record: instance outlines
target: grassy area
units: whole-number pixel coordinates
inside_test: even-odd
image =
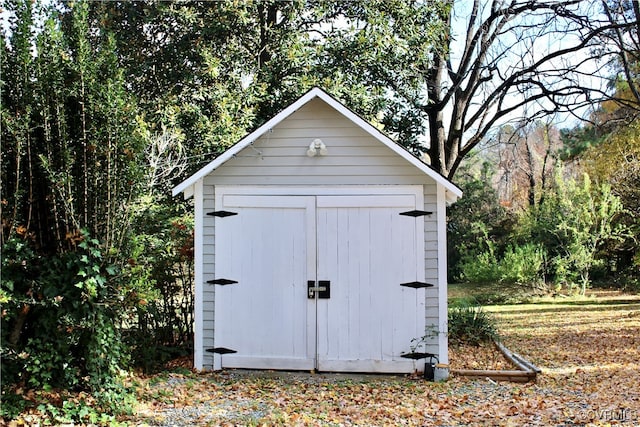
[[[543,299],[528,304],[488,306],[484,309],[495,317],[502,337],[507,342],[528,352],[542,365],[559,365],[549,354],[557,343],[563,341],[571,345],[560,349],[565,354],[579,352],[588,353],[598,348],[607,354],[609,348],[619,353],[628,347],[628,354],[640,354],[640,295],[626,295],[616,292],[598,292],[585,297],[576,297],[569,299]],[[625,338],[630,338],[630,342],[625,342]],[[567,360],[567,356],[560,359]]]
[[[453,305],[461,303],[471,303],[481,305],[514,304],[531,301],[535,297],[541,296],[544,293],[538,290],[533,290],[515,285],[505,285],[495,284],[491,285],[483,284],[482,285],[470,283],[456,283],[448,285],[448,294],[449,304]]]
[[[584,296],[578,294],[562,293],[556,293],[550,294],[547,290],[530,288],[515,285],[460,283],[448,285],[448,297],[450,306],[462,303],[469,303],[486,306],[497,305],[538,304],[542,303],[557,304],[608,304],[612,301],[633,301],[637,294],[622,292],[605,288],[596,288],[588,290]]]

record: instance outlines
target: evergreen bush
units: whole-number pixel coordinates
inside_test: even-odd
[[[128,394],[121,383],[120,372],[127,364],[127,352],[123,346],[119,330],[114,323],[123,313],[123,297],[118,286],[117,269],[105,262],[99,242],[85,233],[76,239],[77,250],[51,257],[36,256],[28,243],[15,238],[6,244],[10,251],[3,252],[2,259],[3,268],[2,285],[3,315],[1,319],[2,393],[3,400],[12,394],[14,384],[23,384],[30,388],[46,391],[55,389],[91,391],[96,407],[109,413],[119,413],[126,409]]]
[[[479,306],[463,302],[459,305],[450,307],[448,311],[448,332],[449,342],[453,345],[469,344],[476,346],[486,342],[490,342],[498,338],[498,334],[495,321],[491,315]]]
[[[465,256],[461,265],[461,276],[463,280],[480,284],[489,283],[512,284],[535,286],[543,282],[543,272],[545,256],[545,249],[540,245],[530,244],[508,246],[502,256],[496,256],[492,246],[487,251],[477,254]]]

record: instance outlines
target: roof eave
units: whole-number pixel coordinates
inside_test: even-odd
[[[216,169],[252,143],[270,129],[274,127],[312,99],[318,97],[372,136],[437,182],[445,187],[447,195],[447,201],[451,200],[451,204],[463,194],[457,186],[423,162],[401,147],[382,132],[344,105],[318,87],[312,89],[300,98],[257,129],[249,134],[184,181],[172,189],[173,197],[185,191],[185,199],[193,196],[193,190],[186,191],[198,181]]]
[[[219,156],[217,157],[194,174],[172,189],[173,197],[179,194],[199,180],[203,178],[249,145],[267,131],[275,126],[312,99],[324,93],[322,90],[316,87],[312,89],[296,101],[283,110],[271,119],[239,141]]]

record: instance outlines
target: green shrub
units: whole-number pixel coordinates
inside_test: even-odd
[[[448,313],[448,330],[449,342],[454,345],[467,344],[478,345],[484,342],[489,342],[498,338],[498,334],[495,321],[490,314],[485,311],[479,306],[462,303],[461,305],[450,307]]]
[[[524,245],[509,246],[505,252],[500,264],[500,280],[502,283],[525,284],[537,284],[543,281],[542,276],[545,255],[544,248],[539,245],[529,243]]]
[[[500,272],[499,271],[499,263],[492,251],[487,251],[479,254],[469,255],[465,256],[461,265],[461,277],[463,281],[478,283],[494,283],[499,281]]]
[[[15,418],[24,411],[27,407],[27,401],[23,397],[12,392],[8,390],[3,389],[0,397],[1,401],[0,410],[0,422],[3,418],[6,420],[11,420]]]
[[[193,218],[191,214],[183,214],[180,207],[175,209],[158,206],[152,199],[136,221],[139,227],[134,230],[134,236],[130,242],[129,264],[126,271],[127,279],[135,293],[138,304],[132,312],[132,320],[123,334],[130,351],[133,364],[148,373],[158,370],[170,359],[188,354],[192,351],[193,341],[192,327],[193,323]],[[139,290],[145,290],[144,296]]]
[[[532,244],[508,246],[503,255],[498,257],[491,246],[485,252],[466,256],[461,266],[462,278],[466,281],[477,283],[496,283],[505,284],[536,285],[544,281],[542,277],[545,257],[545,252],[543,246]]]
[[[546,265],[545,278],[559,287],[578,289],[583,295],[591,283],[591,271],[604,268],[610,257],[612,249],[617,247],[632,236],[624,220],[629,217],[619,197],[614,195],[609,184],[592,185],[590,178],[585,174],[581,180],[567,179],[561,169],[557,169],[553,186],[546,191],[540,203],[528,210],[520,219],[517,229],[521,241],[534,242],[544,247],[549,261]]]
[[[127,365],[127,352],[123,345],[119,330],[115,325],[123,311],[116,268],[103,260],[103,246],[84,232],[76,241],[77,249],[71,252],[45,256],[35,255],[28,240],[12,239],[7,242],[7,251],[2,254],[3,275],[1,285],[3,302],[3,315],[0,319],[2,381],[2,397],[12,400],[13,386],[19,383],[33,389],[46,391],[54,389],[88,391],[93,394],[95,410],[104,413],[117,414],[128,408],[124,403],[129,397],[121,382],[121,368]]]

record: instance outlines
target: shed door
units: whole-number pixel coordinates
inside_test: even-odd
[[[401,283],[423,281],[424,272],[423,259],[417,256],[419,248],[423,248],[423,219],[404,216],[399,213],[417,209],[415,196],[389,195],[385,196],[342,196],[317,198],[318,279],[331,281],[331,299],[318,299],[317,337],[318,370],[325,371],[378,372],[413,372],[415,364],[399,355],[410,352],[411,340],[425,334],[425,290],[400,286]]]
[[[222,367],[307,370],[315,368],[315,304],[307,299],[306,281],[315,274],[315,199],[311,197],[286,197],[224,194],[218,197],[218,210],[234,211],[237,215],[217,218],[215,223],[216,277],[238,282],[226,285],[216,285],[214,335],[215,346],[237,351],[222,356]]]
[[[222,355],[222,367],[281,369],[318,369],[323,371],[412,372],[414,364],[399,356],[410,351],[411,340],[424,334],[424,290],[402,287],[401,283],[420,281],[424,273],[422,254],[422,219],[398,215],[403,211],[416,209],[416,197],[411,195],[333,196],[265,196],[224,194],[218,198],[220,209],[235,211],[238,215],[216,219],[216,275],[239,283],[216,287],[215,304],[215,344],[238,352]],[[309,299],[309,282],[319,285],[330,282],[330,298],[319,297],[318,291]]]

